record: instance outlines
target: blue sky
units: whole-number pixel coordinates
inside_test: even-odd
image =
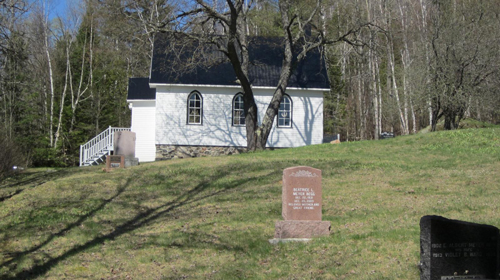
[[[73,1],[69,0],[48,0],[49,8],[48,6],[49,17],[52,18],[57,16],[61,16],[61,17],[67,12],[68,6]]]

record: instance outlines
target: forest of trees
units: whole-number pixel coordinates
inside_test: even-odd
[[[343,140],[377,139],[382,131],[389,131],[399,135],[414,133],[429,125],[433,128],[442,120],[446,129],[455,129],[463,118],[472,118],[497,124],[500,120],[499,68],[500,64],[500,7],[495,1],[466,0],[310,0],[288,1],[290,18],[307,14],[315,17],[307,22],[321,32],[332,89],[325,99],[325,133],[340,133]],[[0,169],[14,165],[47,166],[75,166],[78,161],[79,146],[109,126],[130,127],[130,113],[126,99],[128,77],[148,77],[155,31],[173,30],[186,33],[201,33],[209,29],[190,27],[185,18],[207,25],[208,21],[194,11],[199,8],[224,14],[229,4],[241,0],[187,1],[198,5],[187,8],[184,2],[164,0],[97,0],[73,1],[63,15],[53,16],[51,0],[2,0],[0,4],[0,159]],[[245,0],[245,31],[248,36],[283,36],[279,0]],[[316,13],[310,11],[318,6]]]

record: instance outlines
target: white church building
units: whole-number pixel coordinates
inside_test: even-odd
[[[178,71],[171,62],[174,55],[167,52],[171,43],[163,35],[158,35],[155,40],[150,77],[146,78],[130,78],[127,99],[132,112],[131,131],[136,132],[136,155],[140,162],[145,162],[172,158],[237,153],[246,149],[246,133],[242,89],[229,62],[223,61],[209,65],[193,64],[192,69]],[[289,148],[323,143],[323,95],[330,90],[324,61],[319,51],[311,53],[295,67],[266,146],[272,148]],[[249,75],[258,109],[260,121],[272,97],[280,74],[283,51],[278,39],[257,37],[250,39],[249,50],[250,60]],[[176,53],[175,58],[193,59],[192,49],[186,48],[185,54]]]

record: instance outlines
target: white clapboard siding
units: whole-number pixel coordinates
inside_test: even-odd
[[[156,150],[155,141],[155,127],[156,129],[155,120],[155,106],[156,102],[153,100],[128,100],[132,105],[131,131],[136,133],[136,148],[135,153],[140,162],[146,162],[155,161]]]
[[[156,99],[156,144],[218,146],[246,146],[246,132],[245,127],[232,125],[232,98],[241,90],[233,87],[205,87],[183,86],[157,86]],[[292,120],[293,124],[291,128],[277,128],[275,120],[268,142],[268,147],[295,147],[321,143],[323,136],[323,92],[297,89],[290,89],[286,92],[291,98],[293,103]],[[187,97],[193,90],[200,92],[203,98],[203,120],[201,125],[187,125]],[[268,104],[272,97],[273,90],[255,88],[254,92],[259,111],[259,121],[262,119]]]

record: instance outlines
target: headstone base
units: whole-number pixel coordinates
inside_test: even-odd
[[[276,245],[280,243],[298,242],[306,243],[311,241],[313,239],[307,238],[287,238],[283,239],[279,238],[272,238],[274,239],[269,239],[269,243],[273,245]]]
[[[484,278],[484,276],[482,275],[472,275],[468,276],[441,276],[441,278],[439,279],[446,280],[495,280],[497,279]]]
[[[126,168],[139,165],[139,161],[138,158],[134,157],[125,157],[124,163],[124,167]]]
[[[310,238],[315,237],[326,236],[330,235],[331,223],[328,221],[316,221],[294,220],[289,220],[287,221],[277,221],[275,225],[275,233],[274,237],[278,239],[301,238]]]

